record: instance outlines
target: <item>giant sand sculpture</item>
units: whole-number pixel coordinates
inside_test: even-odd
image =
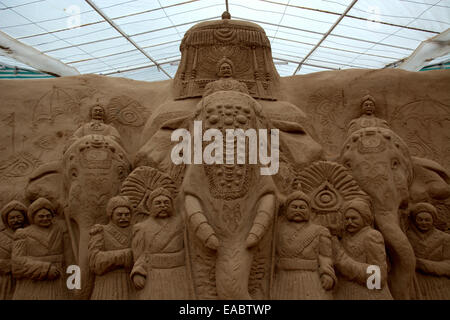
[[[9,299],[450,299],[450,147],[450,72],[445,70],[414,73],[395,69],[331,71],[281,78],[274,67],[269,39],[260,25],[232,19],[226,12],[220,20],[199,23],[187,31],[180,45],[181,61],[173,81],[141,82],[127,79],[88,75],[42,80],[0,80],[1,107],[0,112],[0,204],[2,217],[0,255],[0,298]],[[67,266],[78,266],[81,286],[69,286]]]

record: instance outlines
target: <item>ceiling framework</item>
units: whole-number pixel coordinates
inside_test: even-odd
[[[222,12],[228,9],[233,18],[255,22],[265,29],[271,43],[276,68],[281,76],[287,76],[322,71],[352,68],[373,68],[398,67],[407,62],[416,70],[448,52],[448,46],[440,42],[426,41],[446,31],[450,26],[450,0],[321,0],[313,1],[291,0],[187,0],[181,1],[169,0],[0,0],[0,30],[21,44],[36,50],[38,57],[46,56],[71,70],[78,70],[81,74],[92,73],[149,81],[167,80],[174,77],[180,57],[179,47],[184,33],[195,24],[204,21],[220,19]],[[0,53],[0,63],[11,63],[10,57],[2,59],[5,54]],[[429,44],[420,53],[414,52],[422,43]]]

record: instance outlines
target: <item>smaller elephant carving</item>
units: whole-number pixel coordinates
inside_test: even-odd
[[[408,299],[414,297],[413,283],[415,268],[415,262],[414,251],[405,234],[402,224],[403,218],[400,213],[405,211],[409,204],[425,198],[428,200],[448,197],[450,193],[448,175],[440,165],[431,160],[412,157],[406,144],[392,129],[377,127],[367,127],[354,132],[345,140],[340,157],[340,162],[349,169],[364,191],[371,196],[374,207],[375,224],[378,229],[383,234],[392,266],[390,274],[390,287],[392,295],[397,299]]]

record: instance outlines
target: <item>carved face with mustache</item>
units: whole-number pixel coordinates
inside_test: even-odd
[[[173,214],[172,200],[168,197],[164,195],[159,195],[152,200],[150,212],[150,216],[154,217],[155,218],[166,218],[172,216]]]
[[[308,221],[310,217],[310,209],[308,204],[306,201],[299,199],[295,199],[289,203],[286,212],[286,216],[289,221],[296,222],[298,222],[296,223]]]

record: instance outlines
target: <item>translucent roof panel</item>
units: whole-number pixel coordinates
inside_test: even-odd
[[[199,22],[219,19],[226,6],[225,0],[17,0],[0,0],[0,31],[45,54],[75,68],[81,73],[95,73],[147,81],[156,81],[170,79],[175,75],[181,57],[179,46],[186,31]],[[229,10],[233,18],[255,22],[264,28],[271,43],[275,66],[281,76],[350,68],[382,68],[409,57],[422,42],[450,28],[450,0],[309,0],[228,0]],[[0,55],[0,62],[11,64],[11,58]],[[23,66],[21,62],[15,62],[16,66]]]

